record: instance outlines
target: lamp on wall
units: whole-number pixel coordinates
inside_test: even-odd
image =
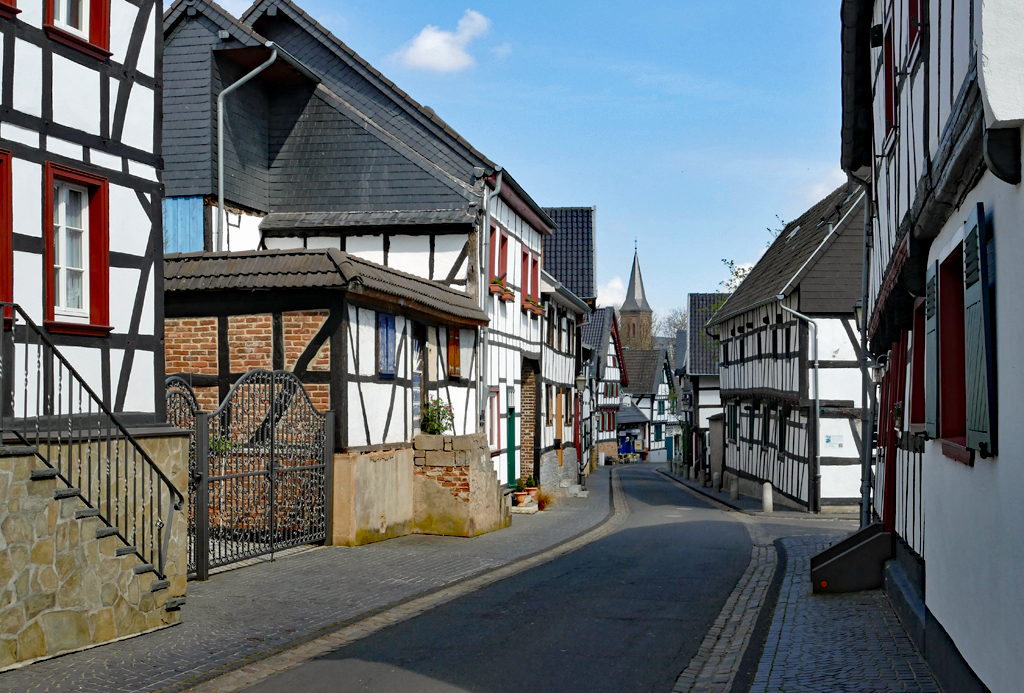
[[[587,380],[585,376],[581,374],[575,378],[575,385],[577,392],[582,394],[586,388]]]
[[[863,307],[862,300],[858,299],[854,306],[854,310],[856,321],[857,326],[859,327],[863,325]]]

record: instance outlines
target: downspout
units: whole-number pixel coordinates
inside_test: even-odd
[[[494,192],[489,191],[485,180],[484,187],[484,227],[481,232],[481,240],[482,258],[479,264],[481,277],[480,288],[480,306],[483,312],[487,315],[487,303],[490,299],[488,268],[490,260],[490,252],[489,243],[491,220],[490,202],[501,193],[503,178],[503,170],[501,166],[495,166],[496,176]],[[479,393],[478,398],[480,429],[484,430],[487,401],[486,392],[489,369],[488,349],[489,335],[489,323],[482,327],[480,369],[478,380]]]
[[[224,104],[227,96],[248,82],[274,63],[278,56],[278,49],[272,41],[265,42],[265,47],[273,49],[269,59],[229,86],[221,91],[218,97],[217,115],[218,137],[218,211],[216,231],[214,241],[214,250],[219,252],[223,250],[224,238],[224,231],[226,212],[224,206]]]
[[[869,355],[867,340],[869,315],[868,306],[870,287],[870,269],[872,238],[870,231],[872,216],[872,191],[870,183],[848,173],[849,178],[863,187],[865,192],[864,231],[860,339],[861,352],[862,402],[864,409],[861,432],[861,471],[862,477],[860,519],[860,528],[867,527],[871,519],[871,465],[873,453],[873,441],[875,410],[877,406],[875,388],[868,368],[874,363]]]
[[[780,294],[776,297],[781,308],[808,323],[812,332],[812,363],[814,371],[813,381],[814,385],[814,396],[815,448],[811,479],[813,479],[813,487],[810,491],[809,505],[812,512],[820,513],[820,470],[821,466],[820,443],[821,436],[820,427],[820,401],[819,378],[818,341],[818,326],[815,320],[799,312],[788,307],[784,304],[785,294]]]

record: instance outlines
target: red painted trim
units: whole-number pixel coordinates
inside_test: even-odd
[[[61,322],[49,320],[44,320],[44,326],[50,333],[55,334],[87,336],[98,337],[105,337],[113,330],[113,326]]]
[[[538,232],[544,235],[552,235],[554,230],[537,215],[525,200],[507,185],[503,185],[501,190],[499,196],[506,204]],[[493,190],[495,182],[493,177],[487,180]]]
[[[974,466],[974,450],[966,447],[966,437],[941,438],[941,451],[944,456],[969,466]]]
[[[12,155],[10,151],[0,149],[0,270],[0,301],[7,302],[13,302],[14,297],[13,288],[13,233],[12,208]],[[12,317],[9,311],[5,317]]]
[[[14,17],[22,11],[16,6],[16,0],[0,0],[0,17],[9,19]]]
[[[488,251],[488,265],[489,279],[496,279],[494,258],[497,251],[496,246],[497,228],[496,224],[492,221],[490,231]]]
[[[624,386],[629,387],[628,375],[622,355],[623,351],[621,345],[616,318],[613,312],[612,329],[612,336],[614,341],[618,366],[620,373],[620,383]]]
[[[498,274],[504,281],[507,277],[508,245],[508,234],[501,230],[499,237],[498,253]]]
[[[966,435],[966,407],[964,293],[963,254],[961,243],[940,263],[938,276],[939,310],[938,318],[940,375],[939,380],[939,436],[944,439],[954,439]]]
[[[79,331],[62,333],[86,334],[92,336],[103,336],[110,332],[109,321],[109,187],[107,178],[46,161],[43,219],[44,257],[44,275],[43,279],[45,315],[44,324],[52,323],[60,331],[66,329]],[[50,273],[54,263],[53,250],[53,180],[60,180],[84,186],[89,189],[89,261],[90,319],[89,324],[61,323],[54,320],[54,302]]]
[[[44,30],[50,39],[75,49],[99,60],[104,61],[112,55],[109,50],[110,18],[110,0],[89,0],[89,36],[88,40],[59,28],[54,23],[54,0],[47,0],[45,4],[45,15]]]

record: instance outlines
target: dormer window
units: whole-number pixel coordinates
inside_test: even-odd
[[[54,22],[55,26],[85,39],[89,39],[89,0],[54,0]]]

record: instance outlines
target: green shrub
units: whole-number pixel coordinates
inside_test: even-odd
[[[444,403],[440,398],[435,398],[423,407],[421,417],[421,430],[428,434],[436,435],[443,434],[449,430],[454,434],[454,414],[451,406]]]

